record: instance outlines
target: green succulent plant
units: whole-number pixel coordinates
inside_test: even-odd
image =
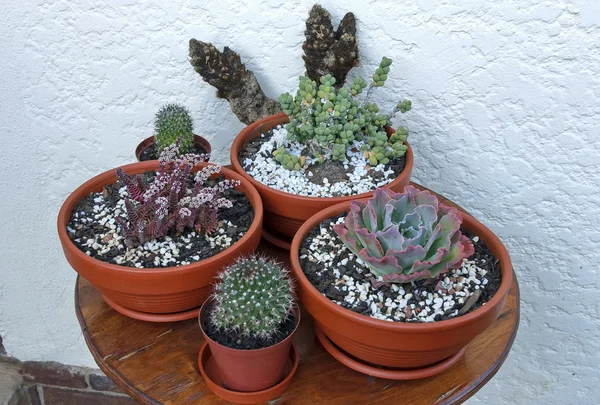
[[[290,122],[286,126],[288,139],[309,145],[310,155],[317,157],[319,162],[329,159],[342,161],[346,160],[346,150],[358,140],[365,141],[369,164],[373,166],[380,164],[387,164],[391,159],[403,156],[407,148],[404,144],[409,133],[403,126],[401,132],[388,138],[385,128],[391,125],[391,118],[398,112],[408,112],[412,105],[408,99],[397,104],[391,114],[380,113],[378,105],[367,101],[373,87],[383,86],[392,63],[391,59],[384,57],[373,76],[373,80],[367,92],[366,100],[361,104],[355,97],[362,93],[368,86],[363,78],[353,78],[349,88],[342,87],[338,91],[334,86],[337,80],[331,75],[322,76],[318,83],[303,76],[299,78],[299,85],[295,97],[286,92],[278,97],[283,110],[289,117]],[[283,148],[279,148],[273,154],[278,162],[290,170],[300,170],[304,165],[300,157],[295,157]]]
[[[167,104],[160,108],[155,117],[155,138],[159,155],[166,148],[174,144],[180,138],[179,148],[180,153],[184,154],[189,151],[193,143],[193,121],[187,108],[179,104]]]
[[[443,204],[432,194],[409,185],[405,188],[404,193],[396,193],[387,189],[377,189],[372,198],[367,201],[351,201],[350,210],[343,223],[334,225],[334,230],[344,244],[368,266],[372,274],[382,278],[383,283],[405,283],[421,279],[432,278],[460,265],[463,259],[472,255],[474,251],[471,241],[459,231],[463,219],[456,209]]]
[[[280,326],[293,312],[294,304],[293,285],[287,271],[281,265],[270,259],[262,257],[250,257],[239,259],[233,264],[226,268],[219,276],[219,283],[215,286],[214,305],[210,312],[209,319],[212,324],[221,330],[228,332],[234,331],[244,336],[268,339],[275,336]]]

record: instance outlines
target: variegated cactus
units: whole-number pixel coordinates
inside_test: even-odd
[[[358,201],[351,202],[350,211],[346,217],[344,223],[336,224],[334,230],[347,247],[368,266],[374,275],[383,278],[383,282],[404,283],[427,278],[432,278],[461,264],[462,260],[475,253],[471,241],[459,231],[463,219],[456,209],[441,204],[436,197],[427,191],[421,191],[412,186],[407,186],[404,193],[398,193],[385,189],[376,190],[373,197],[366,202]]]

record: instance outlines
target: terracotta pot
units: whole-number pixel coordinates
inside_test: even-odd
[[[150,136],[142,141],[136,148],[135,153],[136,159],[141,162],[141,155],[144,150],[156,143],[155,136]],[[207,154],[211,154],[211,146],[208,140],[198,135],[193,135],[193,143],[198,146],[205,150]]]
[[[101,191],[105,185],[115,183],[117,179],[114,169],[103,173],[86,182],[74,191],[63,204],[60,210],[57,224],[59,236],[65,256],[72,267],[98,289],[107,298],[118,305],[136,311],[155,314],[175,313],[189,310],[201,306],[211,292],[211,284],[219,271],[238,257],[253,252],[258,245],[261,237],[263,207],[259,194],[249,182],[231,170],[222,167],[221,173],[227,178],[240,180],[241,184],[237,189],[244,192],[254,208],[254,219],[247,233],[233,245],[215,256],[187,265],[168,268],[157,268],[141,269],[111,264],[88,256],[74,245],[67,234],[66,227],[71,217],[71,212],[78,202],[91,193]],[[130,175],[158,169],[158,160],[122,165],[123,170]],[[212,164],[208,163],[199,163],[193,171]]]
[[[330,217],[349,211],[349,201],[328,208],[313,216],[304,223],[293,239],[291,250],[291,265],[298,284],[299,296],[305,308],[314,318],[317,325],[333,343],[347,353],[365,362],[387,367],[402,368],[422,367],[439,362],[457,353],[479,334],[492,325],[501,312],[512,282],[513,274],[512,265],[508,252],[496,235],[470,215],[462,213],[463,217],[462,229],[469,230],[482,239],[500,261],[502,280],[499,289],[489,302],[470,313],[452,319],[430,323],[396,323],[379,320],[353,312],[334,303],[320,293],[308,280],[301,267],[299,257],[300,246],[311,230]]]
[[[373,192],[364,193],[352,196],[321,198],[296,195],[271,188],[259,182],[244,171],[238,157],[245,144],[274,127],[289,122],[288,118],[283,112],[257,121],[244,128],[237,136],[232,145],[230,153],[230,159],[234,170],[240,174],[254,185],[262,197],[265,209],[264,225],[273,235],[280,234],[292,238],[303,223],[314,214],[332,205],[346,201],[354,200],[371,196]],[[405,154],[406,158],[405,168],[399,176],[391,182],[384,186],[397,192],[403,191],[404,187],[409,184],[411,174],[413,167],[413,154],[410,146],[407,142],[408,149]],[[388,128],[388,134],[394,130]]]
[[[277,384],[284,378],[284,368],[289,357],[292,344],[292,339],[298,328],[300,321],[300,312],[297,307],[294,312],[296,321],[296,327],[289,336],[282,341],[272,346],[254,350],[243,350],[226,347],[214,341],[207,335],[202,326],[203,322],[211,306],[212,298],[202,308],[199,315],[199,322],[202,333],[208,344],[216,365],[219,368],[223,384],[231,390],[243,392],[252,392],[264,390]]]

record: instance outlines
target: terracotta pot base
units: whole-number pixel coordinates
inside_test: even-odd
[[[395,380],[413,380],[425,378],[433,376],[445,371],[457,363],[467,350],[464,346],[459,352],[448,358],[436,364],[422,368],[408,369],[394,369],[378,367],[361,362],[343,352],[333,344],[325,334],[316,326],[315,331],[318,338],[325,350],[341,363],[350,368],[361,373],[380,378]]]
[[[288,387],[297,369],[299,361],[299,354],[294,345],[290,351],[289,358],[285,366],[284,373],[282,376],[282,381],[270,388],[264,390],[253,392],[240,392],[230,390],[223,386],[220,371],[215,362],[207,342],[205,342],[200,350],[198,358],[198,363],[199,369],[209,389],[216,395],[228,401],[239,404],[255,404],[269,401],[281,395]]]
[[[263,227],[262,234],[262,238],[271,244],[279,248],[290,251],[291,247],[291,240],[287,240],[284,235],[279,235],[272,233]]]
[[[116,311],[128,317],[139,320],[149,322],[163,323],[184,321],[198,317],[201,307],[199,307],[186,311],[174,313],[158,314],[142,312],[129,309],[120,305],[103,295],[102,296],[103,298],[108,305]]]

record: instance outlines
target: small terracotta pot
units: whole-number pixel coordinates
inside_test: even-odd
[[[295,308],[296,327],[289,336],[282,341],[272,346],[254,350],[243,350],[230,348],[217,343],[208,336],[202,327],[203,321],[208,315],[208,310],[212,307],[210,298],[202,308],[199,315],[199,322],[202,333],[209,346],[211,352],[222,377],[223,384],[232,390],[242,392],[254,392],[264,390],[278,384],[284,376],[284,368],[289,356],[292,344],[292,339],[298,328],[300,321],[300,309]]]
[[[135,153],[136,159],[141,162],[141,155],[144,150],[156,143],[155,136],[150,136],[142,141],[136,148]],[[198,135],[193,135],[193,143],[198,146],[205,150],[207,154],[211,154],[211,145],[208,140]]]
[[[479,334],[492,325],[501,312],[512,283],[513,271],[510,257],[505,247],[494,233],[470,215],[462,213],[463,221],[461,228],[470,231],[481,238],[500,261],[502,281],[497,293],[483,306],[467,314],[448,320],[429,323],[397,323],[379,320],[353,312],[334,303],[320,293],[308,280],[301,267],[299,257],[300,246],[311,230],[327,219],[349,211],[349,201],[328,208],[313,216],[304,223],[294,237],[290,253],[291,265],[297,281],[299,296],[305,308],[314,318],[317,325],[333,343],[347,353],[365,362],[387,367],[400,368],[411,368],[428,366],[448,358],[457,353]]]
[[[237,189],[244,192],[254,209],[254,219],[249,229],[243,237],[230,247],[214,256],[188,265],[166,268],[158,268],[140,269],[112,264],[90,257],[80,250],[69,238],[66,227],[71,217],[71,213],[76,204],[91,193],[101,191],[105,185],[115,183],[117,179],[114,168],[87,181],[73,192],[63,204],[59,212],[57,224],[58,232],[65,256],[72,267],[100,291],[102,295],[119,306],[136,311],[153,314],[162,314],[183,312],[201,306],[211,292],[211,286],[217,273],[225,266],[231,263],[240,256],[249,254],[255,250],[261,239],[263,208],[259,194],[249,182],[231,170],[222,167],[221,172],[227,179],[238,179],[241,183]],[[127,174],[137,174],[158,169],[158,161],[154,160],[126,165],[121,167]],[[213,164],[207,163],[199,163],[193,171]]]
[[[244,128],[235,138],[230,151],[230,158],[233,169],[253,184],[257,189],[263,200],[265,211],[264,225],[273,235],[280,234],[292,238],[303,223],[314,214],[330,206],[341,202],[370,197],[374,192],[363,193],[351,196],[321,198],[296,195],[271,188],[259,182],[245,172],[239,160],[239,154],[246,144],[263,133],[278,125],[287,123],[289,120],[285,112],[258,120]],[[411,146],[406,142],[407,147],[405,168],[396,179],[384,186],[397,192],[402,192],[409,183],[414,161]],[[388,133],[392,133],[393,129],[387,128]]]

